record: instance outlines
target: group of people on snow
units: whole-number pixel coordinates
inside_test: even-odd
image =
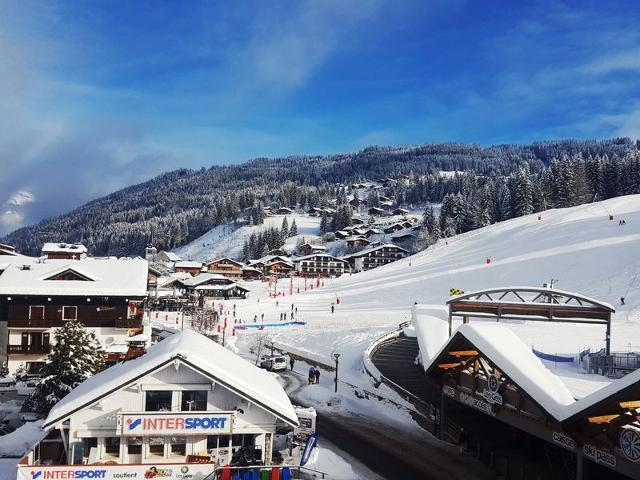
[[[320,373],[319,369],[316,368],[312,366],[309,368],[308,379],[308,384],[319,384]]]

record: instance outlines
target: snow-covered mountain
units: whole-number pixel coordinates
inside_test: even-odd
[[[217,226],[195,240],[175,250],[175,252],[183,258],[200,261],[206,261],[222,257],[241,258],[242,250],[245,241],[251,234],[265,231],[268,227],[280,228],[285,215],[275,215],[266,218],[262,225],[228,224]],[[319,237],[320,218],[299,214],[286,215],[289,226],[295,220],[299,235],[287,238],[284,248],[288,250],[293,250],[299,239],[304,237],[306,242],[315,242]]]

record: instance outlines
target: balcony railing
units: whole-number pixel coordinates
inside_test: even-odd
[[[136,318],[128,319],[115,319],[115,323],[114,327],[123,329],[140,328],[142,327],[142,316],[137,316]]]
[[[49,354],[51,349],[50,345],[8,345],[8,354]]]

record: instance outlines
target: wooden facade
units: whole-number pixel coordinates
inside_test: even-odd
[[[208,263],[207,268],[208,272],[213,273],[220,274],[230,278],[242,278],[242,269],[243,265],[239,262],[232,260],[228,258],[221,258]]]

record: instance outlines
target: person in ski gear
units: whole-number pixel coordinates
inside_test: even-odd
[[[254,323],[257,323],[257,314],[255,314],[254,317]]]
[[[290,367],[291,371],[293,371],[295,362],[295,359],[292,357],[290,357],[289,364],[290,362]]]
[[[320,373],[319,369],[315,369],[314,376],[315,374],[315,383],[318,384],[319,384]]]
[[[331,308],[331,312],[333,315],[335,308],[335,307],[332,303]]]
[[[621,297],[620,299],[621,305],[625,305],[625,297]]]
[[[312,365],[312,367],[310,367],[308,375],[308,383],[309,385],[314,383],[315,379],[315,369]]]

